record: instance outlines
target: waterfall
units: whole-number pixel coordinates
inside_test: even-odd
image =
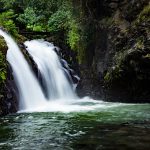
[[[26,48],[27,46],[27,50],[32,57],[34,61],[37,65],[41,75],[43,84],[45,88],[44,89],[46,93],[49,100],[60,99],[66,99],[64,100],[76,98],[75,91],[74,93],[73,88],[66,76],[67,74],[69,79],[71,79],[71,77],[69,75],[69,73],[66,74],[63,67],[60,62],[59,58],[55,51],[56,47],[52,44],[43,40],[33,40],[31,41],[26,41],[25,44]]]
[[[40,105],[44,102],[45,98],[41,88],[29,65],[25,59],[19,48],[14,40],[7,34],[1,30],[0,31],[0,36],[1,34],[4,38],[6,42],[8,47],[7,56],[7,60],[10,64],[12,68],[13,72],[13,74],[19,93],[19,108],[20,110],[29,109],[33,107],[36,107]]]
[[[73,87],[69,81],[65,75],[66,74],[63,67],[60,62],[59,58],[55,51],[55,47],[54,45],[44,41],[40,40],[34,40],[25,42],[25,44],[29,53],[30,54],[37,65],[40,72],[45,89],[45,92],[42,88],[38,80],[32,70],[21,51],[14,40],[11,37],[11,36],[4,32],[5,31],[0,30],[0,35],[3,36],[6,42],[8,47],[7,56],[7,60],[11,66],[12,67],[14,79],[16,83],[19,93],[19,110],[31,110],[35,108],[45,107],[48,103],[50,101],[67,101],[72,99],[76,99],[77,97],[73,89]],[[44,92],[48,93],[46,97]],[[71,78],[70,75],[68,78]]]
[[[42,81],[42,86],[40,83],[25,58],[21,51],[14,40],[6,33],[0,29],[0,35],[4,37],[5,40],[8,47],[7,56],[7,60],[12,67],[13,75],[15,81],[19,92],[19,112],[46,112],[53,111],[51,112],[58,111],[62,112],[81,111],[90,111],[95,109],[104,108],[115,107],[122,104],[109,104],[105,102],[98,100],[94,100],[88,97],[86,97],[79,99],[76,95],[74,91],[74,85],[72,85],[72,79],[68,71],[68,70],[73,72],[69,67],[66,61],[59,58],[59,57],[55,51],[56,47],[54,45],[43,40],[39,40],[25,41],[25,45],[28,52],[36,64],[40,73],[40,78]],[[78,79],[79,77],[74,74],[74,78]]]

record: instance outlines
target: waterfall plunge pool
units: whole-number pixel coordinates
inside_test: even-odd
[[[136,150],[148,150],[150,146],[150,104],[116,104],[118,103],[106,104],[101,102],[104,107],[95,108],[92,110],[82,110],[74,111],[73,109],[67,112],[59,109],[55,110],[55,112],[43,112],[21,113],[14,114],[1,118],[0,119],[0,149],[5,150],[13,149],[24,150],[64,150],[103,150],[107,149],[112,150],[125,150],[129,149]],[[86,103],[86,107],[89,104],[89,107],[99,104]],[[84,105],[82,101],[82,106]],[[78,102],[78,106],[80,105]]]

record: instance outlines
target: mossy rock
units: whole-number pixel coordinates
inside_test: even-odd
[[[150,21],[150,16],[149,18],[150,14],[150,4],[146,6],[145,6],[143,10],[141,12],[138,17],[138,21],[137,19],[138,22],[145,21]]]
[[[8,53],[7,52],[7,46],[5,41],[3,37],[0,36],[0,51],[4,54]]]
[[[0,36],[0,92],[2,92],[3,86],[6,80],[7,76],[7,64],[6,57],[7,49],[8,49],[5,41],[3,37]]]

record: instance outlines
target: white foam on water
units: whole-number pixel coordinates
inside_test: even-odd
[[[38,40],[26,41],[25,44],[29,53],[32,57],[38,68],[41,74],[42,79],[45,89],[45,91],[42,90],[42,88],[34,74],[31,68],[14,40],[8,34],[1,30],[0,29],[0,33],[4,38],[8,47],[7,55],[7,59],[11,66],[13,71],[13,75],[19,92],[19,113],[26,112],[62,112],[66,113],[71,112],[86,111],[90,111],[98,109],[104,109],[119,106],[124,104],[116,103],[108,103],[103,101],[97,100],[93,100],[88,97],[82,98],[83,99],[78,98],[71,84],[67,78],[58,56],[55,51],[55,46],[52,44],[42,40]],[[48,96],[46,98],[44,92],[46,92]]]

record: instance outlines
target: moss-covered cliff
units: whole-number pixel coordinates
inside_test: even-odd
[[[1,36],[0,38],[0,88],[1,86],[0,91],[0,114],[4,113],[3,112],[3,108],[4,98],[3,100],[4,96],[4,92],[3,94],[4,87],[3,89],[4,85],[4,84],[6,80],[6,67],[7,69],[5,55],[7,48],[6,44],[5,43],[3,38]]]
[[[7,47],[4,39],[0,36],[0,116],[3,115],[7,115],[5,114],[16,112],[17,110],[17,101],[15,93],[13,80],[11,72],[11,68],[10,70],[9,65],[7,61],[6,60]]]
[[[87,91],[87,95],[91,95],[91,90],[95,89],[94,97],[100,94],[104,98],[111,101],[115,101],[142,102],[149,102],[150,98],[149,85],[150,87],[150,80],[149,76],[150,72],[150,61],[149,57],[150,47],[150,3],[146,0],[134,0],[136,1],[124,0],[121,1],[117,0],[104,0],[100,1],[96,0],[85,0],[80,3],[81,9],[84,13],[83,18],[86,18],[87,23],[86,26],[92,26],[92,31],[90,36],[89,45],[85,49],[84,53],[86,60],[86,67],[83,68],[82,75],[83,81],[82,79],[81,88],[84,92]],[[88,70],[89,74],[86,73]]]

